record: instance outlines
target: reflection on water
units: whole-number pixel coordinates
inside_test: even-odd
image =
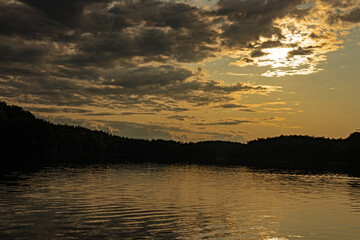
[[[104,166],[77,168],[50,168],[32,173],[12,173],[0,179],[0,239],[153,239],[320,239],[335,240],[357,239],[360,235],[360,179],[343,175],[299,175],[287,173],[270,173],[254,171],[241,167],[231,168],[187,166],[137,165],[112,165]]]

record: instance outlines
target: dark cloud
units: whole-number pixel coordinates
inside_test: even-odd
[[[216,51],[216,47],[212,47],[201,40],[201,37],[191,36],[188,31],[176,30],[172,30],[159,28],[139,27],[135,29],[125,29],[119,32],[104,33],[100,35],[94,34],[84,36],[78,46],[78,54],[74,55],[64,59],[64,64],[87,65],[97,62],[108,65],[116,64],[116,61],[122,60],[133,61],[133,58],[140,57],[142,61],[146,62],[151,61],[158,61],[163,62],[169,59],[174,59],[180,62],[198,62],[208,57],[212,57]]]
[[[183,101],[196,105],[205,105],[215,102],[223,102],[233,99],[229,94],[237,92],[256,91],[264,92],[266,88],[239,84],[225,85],[215,81],[196,80],[194,73],[188,69],[174,64],[163,64],[164,61],[198,61],[211,55],[214,50],[205,45],[215,42],[215,34],[207,20],[202,20],[201,10],[186,4],[151,2],[147,0],[136,4],[144,4],[148,7],[161,8],[152,12],[143,11],[138,18],[130,14],[127,18],[134,17],[129,23],[138,24],[147,18],[146,24],[135,28],[118,27],[110,29],[106,27],[102,33],[81,33],[84,22],[80,21],[78,26],[61,26],[59,19],[75,13],[76,18],[82,18],[81,12],[89,11],[87,18],[91,18],[91,13],[112,15],[130,11],[134,6],[123,5],[127,10],[120,10],[115,7],[107,13],[104,9],[99,10],[88,8],[86,0],[75,3],[66,2],[62,3],[55,1],[53,5],[37,1],[22,1],[30,6],[22,4],[3,4],[2,8],[15,8],[0,14],[6,20],[9,16],[19,21],[31,21],[26,18],[15,18],[24,10],[25,16],[33,17],[44,23],[46,27],[54,26],[54,36],[36,28],[25,31],[22,38],[20,23],[15,25],[13,30],[2,31],[6,36],[0,37],[0,75],[2,79],[0,83],[0,94],[5,98],[13,98],[19,102],[45,104],[63,106],[115,106],[120,109],[137,107],[140,111],[150,107],[154,111],[171,111],[180,112],[190,110],[175,101]],[[69,13],[58,12],[55,16],[50,16],[54,6],[70,6]],[[62,37],[57,38],[56,31],[72,36],[70,42],[64,42]],[[151,60],[160,63],[143,66],[137,66],[138,61],[143,64]],[[30,41],[29,32],[33,32],[40,40]],[[170,16],[165,16],[167,11],[173,12]],[[100,20],[98,24],[108,24]]]
[[[252,63],[255,61],[253,59],[247,58],[245,57],[241,59],[242,62],[247,63]]]
[[[236,104],[228,103],[230,104],[224,104],[216,106],[216,107],[225,108],[245,108],[248,106],[244,105]]]
[[[247,57],[242,57],[241,59],[235,62],[234,62],[230,64],[235,64],[240,67],[245,67],[243,66],[251,65],[255,63],[255,60],[251,58]]]
[[[43,32],[42,29],[46,28],[51,31],[52,28],[47,26],[47,20],[39,16],[38,12],[25,5],[12,3],[0,3],[0,34],[13,36],[20,35],[24,37],[32,36],[34,37],[36,33]]]
[[[248,112],[256,112],[256,110],[250,109],[239,109],[239,111]]]
[[[7,43],[4,41],[0,41],[0,62],[5,63],[22,62],[29,63],[36,62],[42,59],[47,53],[46,49],[39,47],[41,46],[31,45],[27,45],[12,43]]]
[[[131,91],[138,91],[134,89],[146,91],[145,86],[149,87],[149,89],[174,84],[178,82],[183,82],[190,77],[194,75],[193,72],[188,69],[182,67],[169,65],[162,65],[158,66],[138,67],[132,67],[116,69],[94,69],[82,68],[76,69],[68,68],[62,69],[57,69],[56,76],[63,78],[85,80],[93,82],[100,86],[117,86],[122,87],[122,92]],[[120,89],[113,88],[113,91],[117,91]]]
[[[186,119],[190,119],[194,118],[194,117],[182,115],[174,115],[166,117],[169,119],[172,119],[180,121],[184,121]]]
[[[73,26],[79,23],[81,16],[82,16],[86,6],[91,4],[95,4],[102,7],[106,6],[106,2],[107,3],[111,2],[111,0],[75,0],[77,1],[71,0],[53,0],[49,1],[45,0],[18,0],[34,8],[39,10],[46,16],[51,19],[59,22],[65,25]]]
[[[161,66],[156,68],[152,67],[140,67],[123,69],[118,71],[109,72],[102,76],[105,80],[102,84],[109,85],[117,85],[128,88],[132,88],[141,86],[152,85],[162,86],[167,85],[178,82],[182,82],[194,74],[191,71],[183,68],[176,68],[173,66],[165,65],[167,66]]]
[[[267,21],[264,23],[259,23],[256,21],[251,24],[247,24],[246,22],[242,23],[236,22],[228,25],[224,25],[223,30],[224,31],[221,36],[225,45],[229,47],[238,47],[243,48],[247,46],[249,42],[259,40],[260,36],[271,38],[274,34],[281,39],[281,31],[278,27],[274,27],[272,23]],[[263,27],[261,28],[256,28],[255,26]]]
[[[357,7],[348,12],[340,16],[340,19],[347,22],[355,23],[359,23],[360,21],[360,7]]]
[[[109,116],[118,115],[122,115],[120,114],[113,113],[107,112],[95,112],[91,113],[87,113],[83,115],[92,116]]]
[[[333,8],[347,8],[355,5],[357,1],[358,0],[320,0],[322,3]]]
[[[305,49],[300,47],[296,49],[288,52],[289,57],[290,56],[301,55],[310,55],[313,51],[310,49]]]
[[[253,121],[245,120],[219,120],[221,121],[206,123],[194,123],[193,125],[202,126],[206,126],[223,125],[238,125],[246,123],[254,123]]]
[[[340,24],[344,22],[347,23],[359,23],[360,21],[360,11],[359,2],[355,0],[346,0],[342,1],[338,0],[329,0],[331,1],[320,0],[323,4],[329,7],[329,9],[326,16],[327,20],[327,22],[333,25],[338,24]]]
[[[260,47],[263,48],[272,48],[279,47],[283,45],[279,40],[275,41],[266,41],[262,43],[261,43]]]
[[[260,57],[269,54],[262,51],[259,49],[256,50],[252,51],[250,55],[252,58]]]
[[[156,115],[156,113],[152,112],[123,112],[119,113],[109,112],[90,112],[92,113],[87,113],[83,115],[92,116],[110,116],[117,115],[122,116],[139,115]]]
[[[258,41],[260,37],[265,37],[270,38],[274,36],[280,39],[282,38],[281,30],[273,24],[274,20],[290,15],[301,15],[308,11],[308,9],[301,10],[297,7],[304,1],[300,0],[289,0],[285,1],[279,0],[247,0],[243,1],[233,0],[219,0],[217,7],[217,15],[225,17],[228,21],[228,23],[224,24],[222,28],[223,28],[222,38],[225,45],[231,47],[246,47],[250,41]]]
[[[129,1],[125,3],[119,3],[114,6],[108,11],[115,16],[121,16],[124,18],[132,19],[133,24],[137,24],[144,21],[146,26],[157,27],[170,27],[173,29],[179,29],[183,28],[191,30],[198,28],[201,34],[201,27],[209,28],[208,21],[201,16],[206,12],[194,5],[191,5],[183,2],[169,1],[147,0],[145,1]]]
[[[101,59],[102,61],[111,62],[121,58],[143,57],[145,61],[163,61],[169,58],[182,62],[195,62],[203,60],[205,58],[213,56],[217,49],[211,45],[216,44],[217,37],[217,33],[213,28],[210,21],[204,17],[202,10],[186,3],[166,2],[149,0],[147,1],[142,1],[122,3],[114,6],[109,11],[101,11],[97,9],[90,9],[88,13],[83,16],[82,30],[91,33],[81,38],[78,47],[80,53],[68,60],[73,62],[78,63],[91,59]]]
[[[155,112],[164,111],[168,111],[181,112],[190,110],[182,104],[187,103],[197,106],[201,106],[211,104],[215,101],[219,103],[229,101],[234,99],[232,93],[246,92],[250,91],[261,92],[269,92],[268,88],[260,86],[253,86],[242,83],[226,85],[217,81],[190,79],[186,79],[187,76],[192,74],[189,70],[176,67],[164,66],[157,67],[146,67],[132,68],[120,71],[118,77],[113,82],[110,77],[92,80],[75,80],[71,78],[71,74],[67,73],[59,77],[48,76],[47,74],[42,75],[28,76],[23,75],[15,78],[3,78],[0,82],[0,93],[3,97],[16,99],[18,102],[38,104],[45,104],[61,106],[87,106],[106,107],[122,109],[137,109],[137,111],[146,111],[151,110]]]
[[[11,2],[0,3],[0,34],[23,37],[56,42],[68,42],[77,54],[70,54],[59,59],[63,63],[72,64],[71,66],[99,64],[104,65],[114,64],[121,59],[131,62],[133,57],[141,57],[145,61],[164,61],[170,58],[182,62],[196,62],[212,56],[217,50],[216,45],[218,34],[205,14],[204,10],[189,4],[178,2],[149,1],[122,2],[108,9],[110,1],[81,0],[77,1],[67,0],[42,1],[34,0],[22,0],[22,4]]]
[[[123,116],[132,115],[156,115],[156,113],[150,112],[123,112],[119,115],[125,115]]]

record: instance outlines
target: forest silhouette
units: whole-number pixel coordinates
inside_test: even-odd
[[[312,169],[318,166],[334,167],[345,166],[352,169],[359,168],[360,158],[360,132],[355,132],[345,139],[332,139],[321,137],[301,136],[295,135],[253,140],[245,144],[241,143],[222,141],[206,141],[194,143],[186,143],[169,140],[154,140],[134,139],[112,135],[104,131],[92,130],[79,126],[75,126],[55,124],[35,117],[32,113],[17,106],[10,106],[4,102],[0,102],[0,126],[1,138],[0,143],[1,165],[5,168],[29,167],[47,164],[70,163],[138,163],[142,162],[167,163],[234,165],[241,165],[272,168],[285,167]]]

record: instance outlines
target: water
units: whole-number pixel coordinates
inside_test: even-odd
[[[130,165],[120,164],[116,165],[81,167],[75,168],[67,167],[49,168],[30,173],[15,172],[2,177],[0,181],[0,239],[172,239],[270,239],[274,240],[297,239],[318,239],[335,240],[360,239],[360,178],[343,175],[326,174],[322,175],[302,175],[290,173],[270,173],[252,170],[242,167],[227,168],[217,167],[147,165]]]

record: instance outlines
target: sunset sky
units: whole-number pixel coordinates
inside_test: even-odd
[[[261,137],[295,134],[343,138],[360,128],[360,0],[201,0],[183,1],[131,0],[124,1],[98,0],[0,0],[0,100],[23,107],[37,116],[52,122],[72,124],[107,131],[117,135],[135,138],[158,139],[171,139],[179,141],[226,140],[244,142]]]

